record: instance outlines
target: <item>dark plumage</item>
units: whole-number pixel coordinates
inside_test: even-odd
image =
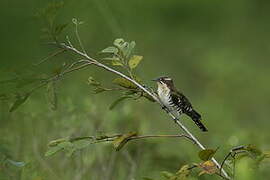
[[[169,111],[177,111],[179,115],[183,114],[183,113],[189,116],[202,131],[207,131],[207,128],[202,124],[201,120],[201,116],[198,112],[194,110],[190,102],[187,97],[186,97],[181,93],[174,87],[174,84],[172,79],[168,77],[161,77],[157,79],[156,79],[158,86],[158,94],[160,99]]]

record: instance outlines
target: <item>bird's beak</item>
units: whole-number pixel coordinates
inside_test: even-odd
[[[159,78],[155,78],[157,79],[152,79],[152,81],[158,82],[159,80]]]

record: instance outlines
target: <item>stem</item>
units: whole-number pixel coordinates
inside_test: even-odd
[[[82,50],[84,53],[85,55],[86,53],[85,49],[81,41],[78,31],[78,25],[80,25],[76,23],[75,26],[75,31],[76,37]],[[79,21],[78,23],[80,23]]]
[[[65,49],[61,49],[57,51],[44,58],[39,62],[33,65],[39,65],[43,63],[49,59],[58,55],[64,52],[65,51],[67,51]]]
[[[221,164],[220,173],[221,175],[221,170],[225,162],[232,154],[231,150],[226,156],[222,162]]]
[[[61,47],[67,50],[69,50],[79,55],[80,55],[86,59],[92,64],[102,68],[117,75],[118,75],[123,78],[130,81],[147,94],[152,97],[155,101],[161,105],[161,107],[165,107],[164,106],[163,104],[155,94],[150,92],[149,90],[139,83],[133,79],[122,73],[106,65],[99,62],[95,59],[90,57],[84,52],[82,52],[73,47],[71,47],[65,44],[66,43],[61,43],[60,46]],[[203,150],[205,149],[205,148],[195,136],[181,123],[179,119],[170,112],[168,112],[165,110],[178,126],[188,135],[197,146]],[[215,158],[210,159],[212,160],[221,171],[225,177],[225,178],[230,179],[230,178],[226,172],[220,165],[216,160]]]
[[[168,138],[183,138],[181,137],[187,138],[187,139],[192,141],[193,142],[194,142],[193,139],[188,136],[184,134],[180,135],[152,135],[136,136],[131,137],[127,140],[135,140],[139,139],[152,138],[158,138],[162,137],[165,138],[163,137]]]

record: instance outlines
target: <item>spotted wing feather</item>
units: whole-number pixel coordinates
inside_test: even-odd
[[[193,108],[190,102],[187,97],[186,97],[181,93],[176,91],[176,93],[171,93],[171,105],[173,105],[180,114],[184,113],[189,116],[202,131],[207,131],[206,127],[202,124],[201,119],[201,115],[193,109]]]

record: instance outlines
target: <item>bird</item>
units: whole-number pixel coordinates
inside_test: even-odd
[[[164,106],[162,108],[172,113],[173,114],[178,117],[182,114],[185,114],[190,117],[199,128],[204,132],[208,131],[201,121],[201,116],[192,106],[192,105],[186,96],[175,88],[174,84],[173,79],[167,76],[163,76],[152,80],[156,82],[158,87],[157,92],[158,97]]]

